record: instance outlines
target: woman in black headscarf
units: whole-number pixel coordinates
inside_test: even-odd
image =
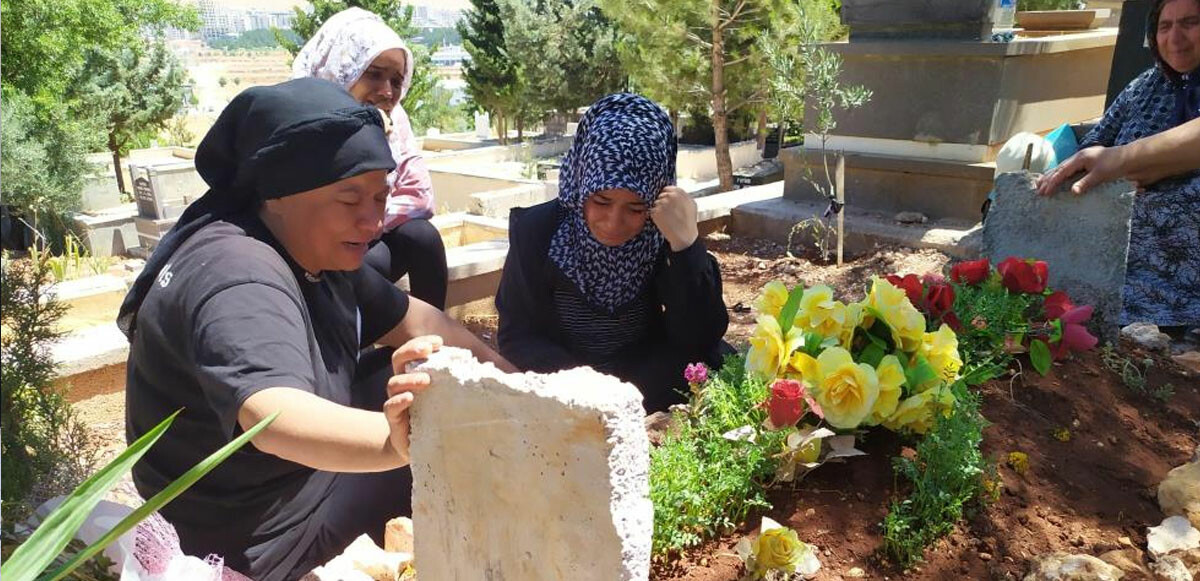
[[[394,166],[378,109],[361,106],[346,91],[322,79],[304,79],[244,91],[224,110],[197,150],[196,167],[211,189],[187,209],[156,250],[122,306],[118,322],[131,341],[126,392],[128,438],[138,438],[171,413],[183,409],[173,426],[134,468],[134,483],[146,498],[158,492],[200,460],[276,410],[281,414],[247,445],[161,511],[175,527],[187,555],[221,554],[227,566],[260,580],[293,580],[335,555],[361,533],[381,537],[387,519],[410,512],[407,410],[415,392],[429,384],[427,374],[392,374],[445,343],[462,346],[508,370],[512,366],[430,304],[405,296],[374,270],[359,268],[368,245],[380,229],[387,193],[386,175]],[[364,348],[377,344],[398,349],[382,349],[360,356]]]

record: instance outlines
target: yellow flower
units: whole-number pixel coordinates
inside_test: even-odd
[[[939,389],[932,389],[915,394],[901,402],[895,411],[883,424],[886,428],[896,431],[907,429],[919,434],[923,434],[933,427],[936,412],[940,412],[948,418],[956,401],[950,389],[944,387]]]
[[[789,528],[780,527],[764,530],[753,542],[751,547],[753,564],[752,573],[756,578],[762,578],[770,571],[777,571],[789,573],[794,573],[811,550],[809,546],[800,541],[795,531]]]
[[[790,358],[788,365],[790,373],[789,378],[802,380],[810,386],[814,385],[819,382],[820,375],[817,366],[817,360],[803,351],[796,351]]]
[[[1020,475],[1026,474],[1029,464],[1027,454],[1017,451],[1008,453],[1007,458],[1007,465]]]
[[[898,358],[894,355],[887,355],[880,363],[876,370],[879,387],[879,395],[873,408],[868,423],[875,425],[882,423],[896,411],[903,389],[903,385],[906,379],[904,370]]]
[[[863,304],[859,303],[851,303],[846,305],[844,323],[839,335],[839,344],[845,349],[849,350],[851,347],[855,331],[859,326],[863,324],[866,314]]]
[[[816,548],[801,541],[793,530],[783,527],[772,519],[763,516],[758,537],[752,540],[744,538],[736,544],[736,552],[745,563],[751,579],[763,579],[773,572],[792,574],[798,574],[804,578],[808,578],[816,574],[821,566],[816,554]]]
[[[755,301],[753,306],[757,315],[762,316],[778,317],[788,299],[789,293],[785,285],[779,281],[771,281],[764,286],[761,294]]]
[[[963,363],[959,355],[957,337],[953,330],[946,324],[942,324],[936,333],[925,333],[921,351],[942,381],[948,384],[957,380]]]
[[[832,426],[843,429],[857,428],[869,415],[879,395],[879,386],[875,370],[867,364],[856,364],[849,352],[840,347],[828,347],[817,357],[817,369],[818,381],[809,380],[814,386],[814,397],[823,410],[825,419]]]
[[[803,340],[800,331],[794,328],[790,329],[785,339],[776,316],[759,315],[754,333],[749,340],[750,346],[746,356],[746,371],[767,380],[773,379],[779,376],[793,351],[799,347]]]
[[[904,291],[896,287],[884,279],[874,278],[872,287],[865,301],[865,306],[873,308],[890,328],[893,341],[906,353],[914,352],[921,347],[924,338],[925,326],[925,317],[909,301]]]
[[[806,332],[815,332],[824,338],[831,337],[839,337],[846,323],[846,305],[833,299],[833,292],[830,287],[823,285],[818,285],[805,290],[800,301],[794,324],[800,327]]]

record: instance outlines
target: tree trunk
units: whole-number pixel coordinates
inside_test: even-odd
[[[502,145],[506,145],[505,118],[503,111],[497,110],[495,122],[495,127],[497,138],[501,146]]]
[[[712,89],[713,125],[715,137],[715,154],[720,185],[718,190],[723,192],[733,190],[732,162],[730,156],[727,126],[727,117],[724,80],[724,61],[723,34],[720,21],[720,0],[712,0],[711,10],[712,30]]]
[[[517,143],[523,143],[524,117],[524,115],[519,115],[516,121],[517,125]]]
[[[757,128],[757,142],[756,146],[758,150],[765,151],[766,140],[768,131],[767,130],[767,108],[764,103],[759,110]]]
[[[678,110],[672,108],[669,112],[670,119],[674,129],[676,140],[680,139],[682,136],[682,129],[679,122],[680,116]]]
[[[121,167],[121,158],[118,147],[110,141],[110,150],[112,154],[114,167],[118,189],[121,194],[127,194]]]

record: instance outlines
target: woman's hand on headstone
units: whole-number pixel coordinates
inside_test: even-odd
[[[407,372],[410,364],[418,362],[441,348],[443,341],[441,337],[431,335],[412,339],[400,347],[393,353],[392,360],[394,374],[387,383],[388,398],[383,405],[383,411],[388,421],[390,430],[389,441],[392,448],[403,460],[406,465],[409,460],[410,429],[409,410],[417,393],[429,387],[432,378],[425,372]]]
[[[684,190],[675,186],[666,186],[656,199],[653,207],[650,211],[651,219],[671,246],[672,251],[677,252],[684,250],[691,246],[698,237],[697,214],[697,207],[693,198]]]
[[[1071,192],[1076,195],[1080,195],[1096,185],[1125,177],[1123,148],[1119,147],[1107,147],[1095,146],[1081,150],[1047,173],[1039,177],[1036,183],[1037,193],[1044,196],[1052,196],[1067,179],[1081,172],[1083,176],[1071,186]]]

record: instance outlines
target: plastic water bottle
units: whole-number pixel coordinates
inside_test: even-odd
[[[1007,31],[1013,28],[1015,20],[1016,4],[1016,0],[994,0],[994,7],[992,15],[993,29],[994,32]]]

